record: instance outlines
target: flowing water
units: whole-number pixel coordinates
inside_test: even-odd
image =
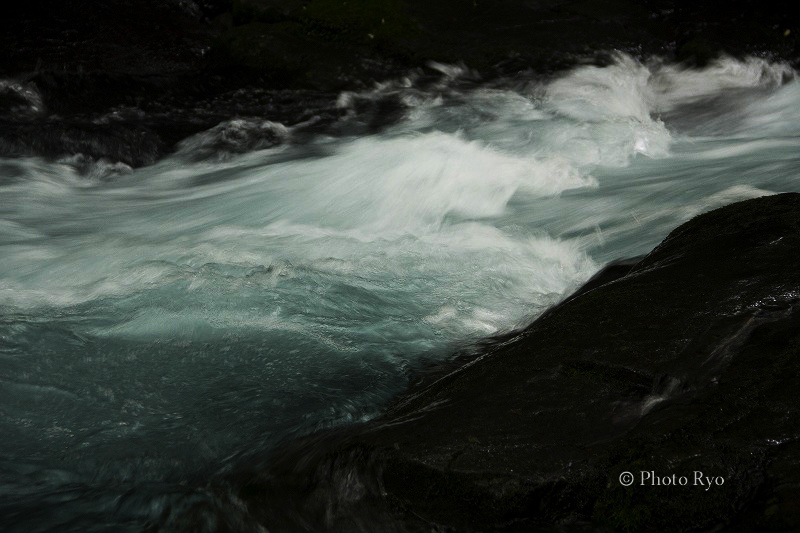
[[[407,386],[413,372],[485,337],[522,327],[612,259],[646,253],[677,225],[706,210],[735,201],[783,191],[800,191],[800,85],[788,67],[758,59],[721,61],[700,71],[620,57],[609,67],[582,67],[548,80],[529,78],[480,85],[462,68],[438,65],[440,79],[426,85],[412,78],[386,83],[367,93],[341,95],[338,104],[345,112],[339,127],[313,136],[262,117],[238,118],[184,141],[174,155],[136,171],[110,161],[87,166],[29,158],[0,160],[0,517],[11,530],[137,530],[171,505],[167,496],[208,477],[246,452],[271,450],[276,444],[317,429],[370,419]],[[400,114],[387,126],[350,135],[364,102],[393,101]]]

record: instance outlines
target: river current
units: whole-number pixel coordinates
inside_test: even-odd
[[[704,211],[739,200],[800,189],[800,84],[789,67],[761,59],[725,60],[693,70],[619,55],[609,67],[584,66],[545,80],[531,76],[490,83],[476,82],[466,68],[434,64],[440,75],[435,83],[420,84],[414,77],[388,82],[365,92],[339,95],[343,127],[315,135],[259,117],[236,118],[182,142],[174,155],[135,171],[112,161],[77,167],[74,160],[0,159],[0,515],[11,530],[137,530],[162,515],[169,498],[248,455],[322,428],[369,420],[408,385],[415,372],[485,338],[523,327],[613,259],[645,254],[679,224]],[[388,100],[400,110],[397,118],[371,133],[348,134],[347,124],[358,123],[363,103]]]

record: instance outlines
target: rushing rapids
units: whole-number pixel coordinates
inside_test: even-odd
[[[646,253],[677,225],[710,208],[771,193],[800,190],[800,87],[789,67],[759,59],[720,61],[700,71],[620,56],[610,67],[583,66],[549,80],[517,79],[480,85],[462,68],[436,65],[442,76],[434,83],[420,83],[412,77],[339,97],[340,121],[321,132],[255,117],[233,119],[181,142],[173,155],[140,169],[110,160],[10,158],[0,161],[0,434],[0,512],[18,529],[95,526],[136,529],[185,497],[185,486],[196,486],[240,456],[324,427],[369,419],[406,386],[412,373],[488,336],[519,328],[578,286],[609,260]],[[19,88],[22,102],[38,101],[27,88]],[[375,109],[393,113],[383,124]]]

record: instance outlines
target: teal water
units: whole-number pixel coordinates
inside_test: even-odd
[[[519,79],[484,85],[460,85],[465,69],[441,66],[441,83],[420,89],[413,78],[386,83],[365,94],[341,94],[338,105],[351,112],[342,120],[359,121],[355,101],[392,97],[404,103],[404,118],[377,134],[294,139],[295,131],[261,117],[235,120],[183,142],[177,154],[152,166],[133,170],[109,162],[81,175],[67,162],[7,158],[0,162],[0,495],[0,511],[20,529],[118,529],[163,513],[163,494],[216,472],[239,456],[320,428],[368,420],[407,385],[413,372],[485,337],[522,327],[613,259],[646,253],[677,225],[706,210],[742,199],[800,189],[800,87],[789,67],[760,60],[725,60],[699,71],[619,57],[609,68],[582,67],[551,80]],[[254,130],[270,132],[279,144],[242,155],[223,149]],[[133,506],[123,503],[131,492],[144,494]]]

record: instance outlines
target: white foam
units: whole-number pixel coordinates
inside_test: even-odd
[[[621,57],[611,67],[580,67],[548,83],[533,82],[524,88],[458,89],[454,80],[470,74],[460,67],[443,68],[443,81],[431,89],[419,90],[411,79],[380,86],[358,98],[378,98],[395,92],[409,109],[406,118],[383,134],[352,139],[314,141],[325,150],[313,158],[301,147],[283,146],[278,159],[274,149],[232,157],[231,153],[291,138],[285,127],[261,119],[232,120],[184,142],[177,157],[123,176],[112,184],[89,183],[68,166],[33,160],[15,160],[16,178],[0,185],[5,202],[0,206],[2,305],[25,307],[47,306],[66,307],[108,298],[123,300],[147,292],[232,313],[216,301],[255,298],[263,291],[288,291],[279,298],[302,299],[306,286],[335,286],[346,292],[391,290],[396,304],[423,324],[438,325],[456,335],[482,334],[514,325],[589,275],[595,267],[584,250],[617,246],[622,235],[679,219],[723,203],[768,192],[772,187],[731,183],[709,187],[698,177],[695,194],[678,207],[663,204],[680,193],[675,181],[663,194],[660,178],[638,179],[639,172],[668,175],[673,160],[719,178],[719,162],[748,158],[766,149],[790,150],[797,139],[785,135],[780,139],[698,141],[694,150],[670,153],[673,137],[656,113],[741,88],[758,88],[762,97],[746,105],[751,122],[742,131],[769,133],[759,113],[775,119],[796,105],[796,83],[774,89],[788,75],[785,67],[758,60],[723,60],[706,70],[694,71]],[[185,158],[221,143],[226,157],[188,164]],[[610,199],[603,191],[616,180],[630,182]],[[638,195],[653,188],[661,197],[641,202]],[[320,298],[314,305],[335,307],[337,301]],[[593,177],[600,171],[608,183]]]
[[[790,142],[795,139],[800,132],[800,107],[797,103],[800,98],[800,80],[795,79],[778,90],[765,96],[764,98],[755,99],[747,104],[746,116],[740,128],[740,132],[751,136],[776,137],[785,139]]]
[[[748,58],[742,61],[728,57],[724,57],[717,60],[703,70],[656,63],[652,68],[652,75],[648,81],[648,90],[649,107],[652,112],[663,112],[708,98],[720,96],[735,90],[759,88],[764,89],[773,89],[795,77],[795,73],[787,64],[779,62],[771,62],[761,58]]]
[[[648,104],[650,89],[648,84],[651,74],[645,66],[625,55],[617,55],[617,63],[604,68],[592,66],[578,68],[549,84],[546,89],[548,105],[560,114],[581,122],[604,122],[631,119],[643,123],[651,122],[650,109]]]

